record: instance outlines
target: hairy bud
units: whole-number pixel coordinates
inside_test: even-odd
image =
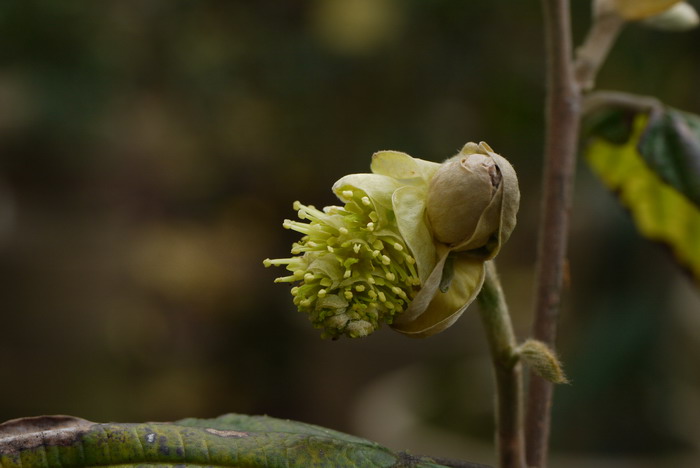
[[[561,363],[555,353],[545,343],[533,339],[529,339],[522,344],[518,349],[518,353],[521,359],[538,375],[548,381],[557,384],[564,384],[569,382],[562,368]]]

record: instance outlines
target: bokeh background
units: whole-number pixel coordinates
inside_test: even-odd
[[[297,419],[371,437],[394,448],[492,463],[492,383],[481,325],[472,311],[442,335],[414,341],[385,329],[364,340],[322,341],[292,304],[287,286],[271,283],[282,271],[262,268],[264,257],[285,257],[296,236],[280,227],[296,200],[321,206],[335,203],[329,186],[343,174],[367,171],[372,152],[390,148],[436,162],[451,156],[468,140],[484,140],[511,160],[520,175],[522,198],[519,225],[498,260],[520,338],[527,336],[531,317],[543,139],[544,59],[539,2],[376,0],[259,0],[255,1],[131,0],[74,1],[6,0],[0,6],[0,419],[61,412],[99,421],[170,420],[238,412]],[[553,434],[554,466],[698,466],[700,459],[700,302],[696,286],[681,273],[663,249],[639,238],[627,214],[581,162],[578,170],[570,255],[570,277],[559,347],[572,384],[556,391]],[[700,113],[700,31],[674,35],[629,26],[599,78],[599,87],[654,95],[679,108]],[[574,31],[579,44],[589,23],[589,2],[574,0]]]

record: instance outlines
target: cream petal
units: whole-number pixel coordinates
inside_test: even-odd
[[[467,142],[463,147],[458,154],[464,156],[474,154],[487,154],[480,146],[480,145],[474,142]]]
[[[486,143],[481,142],[479,146],[482,150],[487,151],[489,156],[493,158],[501,173],[502,181],[492,201],[486,209],[480,219],[474,234],[470,238],[459,244],[451,246],[456,252],[470,250],[474,246],[483,244],[484,233],[493,232],[493,228],[488,221],[493,218],[490,213],[495,209],[501,209],[498,217],[499,225],[494,232],[498,232],[498,237],[488,243],[484,249],[485,259],[489,260],[494,258],[499,252],[503,244],[507,241],[516,225],[520,199],[520,195],[517,176],[513,167],[507,160],[498,154],[493,152]]]
[[[373,154],[371,165],[371,169],[373,173],[387,176],[406,181],[406,180],[419,179],[420,183],[427,183],[432,177],[440,166],[440,164],[415,158],[405,153],[396,151],[380,151]]]
[[[404,186],[395,191],[392,197],[392,201],[398,227],[401,235],[416,261],[418,273],[421,283],[425,283],[437,260],[435,247],[430,231],[426,222],[425,211],[425,191],[415,186]]]
[[[659,30],[677,32],[688,31],[698,26],[700,19],[696,10],[688,2],[682,2],[676,4],[667,10],[657,15],[643,19],[642,23],[648,26]]]
[[[499,236],[496,254],[500,248],[509,238],[514,229],[517,222],[517,213],[519,209],[520,199],[520,194],[518,180],[516,173],[512,165],[503,157],[495,153],[492,154],[501,172],[502,177],[503,195],[502,209],[500,218],[501,220],[501,225],[499,229]],[[489,258],[494,258],[494,254]]]
[[[397,331],[411,337],[421,338],[428,337],[443,331],[454,323],[474,300],[480,291],[485,277],[485,265],[483,261],[464,255],[458,255],[454,261],[454,276],[449,290],[445,293],[440,292],[436,287],[431,301],[421,314],[409,321],[404,321],[403,316],[409,309],[396,318],[392,327]]]
[[[500,243],[496,242],[494,243],[488,238],[498,231],[500,221],[499,210],[502,210],[503,191],[503,187],[500,186],[490,202],[484,210],[479,219],[472,236],[462,242],[452,245],[453,250],[457,252],[467,251],[475,249],[483,250],[485,255],[490,256],[491,254],[495,255],[500,247]]]
[[[676,4],[683,0],[609,0],[600,3],[607,4],[611,4],[613,9],[621,16],[627,20],[633,21],[645,18],[661,13]]]
[[[426,280],[422,282],[421,288],[409,304],[406,310],[396,317],[392,327],[400,331],[405,328],[422,316],[429,306],[439,288],[445,263],[450,252],[449,248],[443,244],[437,244],[437,254],[438,258],[431,272]]]
[[[492,157],[481,154],[460,154],[446,161],[430,183],[427,198],[427,211],[429,222],[437,240],[447,244],[461,245],[472,239],[482,241],[477,247],[483,246],[489,238],[498,228],[500,208],[487,210],[497,197],[494,188],[491,174],[497,167]],[[476,230],[480,227],[481,231]]]
[[[362,173],[364,174],[353,174],[345,176],[334,183],[332,190],[340,200],[347,203],[349,199],[343,195],[343,192],[350,189],[359,189],[365,192],[370,199],[376,204],[388,209],[392,209],[392,193],[402,185],[393,178],[383,175]]]

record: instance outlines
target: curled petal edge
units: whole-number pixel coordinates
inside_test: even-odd
[[[418,273],[422,285],[428,281],[429,276],[435,265],[437,253],[431,234],[425,219],[425,191],[414,186],[404,186],[394,192],[392,198],[393,206],[399,231],[416,261]]]
[[[453,279],[449,289],[446,293],[442,293],[439,288],[444,266],[448,256],[452,252],[446,247],[440,249],[440,256],[429,278],[409,306],[391,325],[394,330],[410,337],[421,338],[428,337],[443,331],[454,323],[474,300],[480,291],[485,277],[485,264],[483,260],[474,258],[466,254],[456,254],[454,261],[454,268]]]
[[[615,14],[628,21],[637,21],[659,14],[683,1],[681,0],[595,0],[595,12],[597,15],[610,14]]]
[[[395,151],[380,151],[373,154],[372,158],[371,167],[372,172],[404,181],[413,180],[418,179],[418,183],[423,183],[427,184],[439,168],[441,164],[412,157],[406,153]]]
[[[377,174],[359,173],[347,175],[336,181],[333,185],[332,189],[335,194],[342,202],[346,203],[350,201],[348,197],[344,195],[344,191],[351,188],[363,190],[373,203],[388,209],[392,208],[392,193],[402,185],[396,180],[388,176]]]

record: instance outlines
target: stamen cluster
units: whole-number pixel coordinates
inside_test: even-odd
[[[284,259],[265,259],[264,266],[285,265],[292,275],[277,278],[274,282],[287,282],[295,284],[291,291],[298,310],[307,314],[315,327],[322,330],[322,337],[336,339],[343,335],[355,338],[365,336],[378,329],[381,323],[391,324],[396,314],[401,313],[417,292],[420,282],[415,266],[416,262],[398,232],[395,216],[391,210],[378,214],[373,203],[364,191],[356,188],[342,191],[345,206],[330,206],[321,210],[295,202],[294,207],[301,221],[285,220],[283,226],[303,234],[303,238],[292,246],[292,257]]]

